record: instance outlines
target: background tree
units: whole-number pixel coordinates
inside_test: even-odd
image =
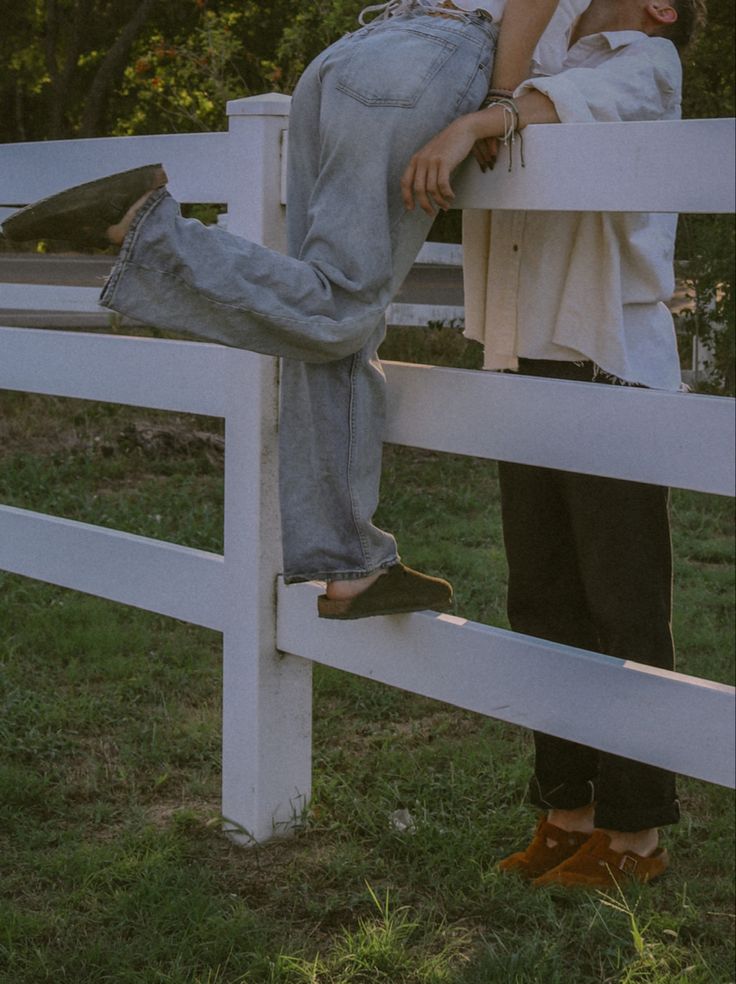
[[[678,257],[687,280],[692,306],[679,320],[685,345],[691,345],[694,336],[711,351],[708,369],[716,388],[723,392],[734,393],[735,320],[734,313],[734,275],[736,264],[734,217],[730,215],[682,215],[679,222]],[[683,115],[687,118],[721,118],[734,116],[735,53],[733,44],[735,15],[733,0],[708,0],[708,22],[683,58],[684,78]],[[693,174],[693,181],[701,180],[700,176]],[[716,170],[719,162],[714,161],[711,166]]]
[[[274,60],[283,28],[289,17],[291,4],[286,0],[273,0],[266,8],[254,1],[209,3],[197,0],[198,16],[195,22],[152,31],[137,42],[120,86],[117,119],[113,130],[117,133],[145,133],[225,129],[227,125],[225,107],[227,100],[273,89],[283,91],[283,70]]]
[[[354,28],[364,0],[231,0],[181,0],[175,5],[162,0],[16,0],[4,6],[0,56],[6,68],[0,80],[0,142],[121,134],[225,129],[225,102],[230,98],[271,90],[290,92],[309,61],[334,40]],[[733,390],[734,314],[734,226],[731,217],[682,216],[677,255],[686,274],[693,301],[692,311],[681,320],[686,345],[694,334],[711,346],[717,381]],[[734,0],[708,0],[708,27],[684,57],[685,79],[684,116],[698,118],[734,115]],[[459,212],[440,215],[430,237],[446,241],[459,240]]]
[[[96,136],[106,131],[108,105],[120,83],[135,39],[147,27],[155,8],[166,9],[161,0],[17,0],[4,13],[4,29],[1,47],[7,69],[0,84],[0,103],[10,111],[3,113],[0,134],[1,139],[56,139],[75,136]]]

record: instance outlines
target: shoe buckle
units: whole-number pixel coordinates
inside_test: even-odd
[[[638,865],[637,859],[629,855],[624,855],[621,860],[619,867],[622,872],[629,874],[634,872]]]

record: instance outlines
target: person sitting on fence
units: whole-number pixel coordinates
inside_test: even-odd
[[[149,324],[285,359],[281,374],[280,485],[285,582],[327,581],[326,593],[317,600],[321,617],[351,618],[452,606],[452,587],[447,581],[418,573],[400,563],[394,537],[373,524],[380,483],[385,379],[376,353],[385,331],[384,310],[410,269],[430,227],[437,203],[444,208],[448,197],[446,172],[469,155],[476,138],[459,129],[439,178],[432,166],[416,176],[415,189],[423,209],[404,210],[399,181],[413,153],[443,126],[489,102],[482,112],[493,131],[503,135],[510,113],[502,98],[528,74],[533,50],[557,6],[557,0],[394,0],[365,10],[379,16],[329,47],[306,69],[294,93],[291,110],[287,194],[288,256],[183,217],[167,189],[163,166],[151,165],[71,189],[19,211],[2,225],[11,239],[54,238],[123,246],[103,291],[101,305]],[[562,0],[582,9],[588,0]]]
[[[466,332],[484,343],[485,368],[560,379],[679,390],[681,375],[672,317],[666,305],[674,291],[673,261],[676,215],[474,211],[465,214]],[[671,624],[672,567],[667,488],[500,461],[499,466],[503,528],[509,570],[508,613],[511,628],[525,634],[666,669],[675,668]],[[535,733],[535,768],[528,799],[543,812],[529,847],[501,861],[501,870],[515,872],[539,885],[604,886],[626,877],[645,882],[665,871],[668,854],[658,846],[658,827],[678,822],[679,809],[674,776],[667,771],[545,734]],[[519,112],[533,111],[539,122],[579,122],[676,119],[680,116],[681,69],[676,47],[686,43],[700,14],[698,0],[594,0],[574,27],[566,62],[558,75],[527,80],[517,91]],[[575,716],[575,693],[570,693],[570,716]],[[576,166],[595,167],[595,162],[577,161]]]

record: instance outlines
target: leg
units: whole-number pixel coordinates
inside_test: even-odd
[[[557,641],[669,668],[674,664],[670,625],[671,591],[671,559],[666,489],[593,477],[501,464],[504,529],[510,566],[509,613],[513,629]],[[567,842],[564,832],[591,833],[594,823],[602,830],[591,850],[613,863],[616,856],[604,852],[633,852],[646,880],[664,870],[667,857],[657,850],[657,826],[677,820],[678,810],[673,777],[664,771],[546,735],[535,733],[536,767],[530,790],[532,802],[549,810],[528,849],[503,861],[502,866],[530,877],[553,880],[582,884],[590,877],[598,877],[599,862],[587,858],[588,846],[581,850],[585,858],[578,863],[573,841]],[[523,370],[535,374],[591,381],[592,366],[527,362]],[[591,791],[586,801],[582,786],[569,786],[572,777],[586,777]],[[566,867],[583,864],[592,870],[568,874]]]
[[[441,127],[480,104],[489,77],[494,37],[478,25],[419,16],[393,19],[352,35],[333,46],[308,69],[301,89],[319,91],[317,122],[318,152],[303,165],[314,174],[298,249],[288,257],[217,229],[181,219],[175,202],[163,192],[152,195],[137,215],[102,299],[103,305],[157,325],[256,351],[312,363],[336,361],[360,350],[373,335],[387,305],[425,237],[429,221],[402,208],[398,179],[410,155]],[[294,113],[294,138],[299,147],[299,117]]]
[[[382,310],[365,345],[352,355],[325,364],[285,359],[282,366],[280,436],[281,504],[284,539],[284,569],[287,582],[314,578],[328,578],[328,596],[338,587],[344,593],[364,586],[365,580],[398,560],[393,536],[377,528],[372,520],[378,499],[385,410],[385,379],[376,353],[385,329]],[[398,195],[398,181],[405,160],[400,141],[382,139],[375,129],[388,114],[397,122],[408,121],[414,111],[372,104],[367,106],[338,89],[341,65],[323,65],[318,73],[308,71],[295,92],[290,131],[288,234],[290,254],[324,261],[326,256],[344,254],[340,267],[358,262],[341,238],[335,239],[335,226],[355,228],[373,269],[361,278],[369,282],[388,277],[391,297],[409,270],[429,228],[430,220],[422,213],[405,214]],[[334,174],[334,182],[345,184],[338,198],[342,212],[336,216],[333,205],[314,204],[325,181],[326,160],[342,161],[353,154],[352,148],[342,148],[343,135],[339,132],[326,150],[323,119],[341,118],[346,113],[360,116],[360,131],[375,135],[376,145],[365,157],[372,173],[359,181],[365,199],[357,208],[352,187],[363,169],[358,161]],[[370,249],[371,235],[389,241],[389,247]],[[351,84],[356,85],[358,67],[350,60]]]
[[[320,462],[320,468],[347,468],[350,503],[362,557],[348,568],[334,569],[335,577],[363,577],[372,552],[381,566],[394,545],[379,532],[382,550],[364,550],[380,465],[380,428],[365,417],[376,418],[381,375],[376,369],[374,334],[389,300],[410,267],[430,223],[424,214],[404,212],[399,191],[399,175],[414,150],[455,117],[476,108],[486,92],[495,44],[496,29],[472,15],[461,23],[407,14],[370,27],[336,43],[308,69],[302,91],[320,92],[312,102],[312,157],[299,157],[299,114],[295,114],[292,157],[310,173],[308,197],[290,207],[303,210],[292,225],[302,230],[292,243],[293,256],[284,256],[221,230],[181,219],[177,204],[162,189],[148,195],[131,220],[117,265],[102,294],[102,305],[159,326],[259,352],[319,366],[350,359],[350,383],[319,425],[324,435],[339,431],[348,441],[337,441],[336,461]],[[319,562],[294,572],[297,580],[321,573]],[[317,372],[312,379],[321,385],[326,381]],[[346,515],[347,501],[337,513]],[[285,410],[285,421],[296,417]]]
[[[671,595],[672,567],[667,490],[658,487],[565,472],[554,473],[557,505],[545,507],[546,493],[540,483],[535,508],[549,526],[559,514],[566,516],[565,524],[549,535],[560,541],[559,548],[568,559],[563,576],[572,578],[569,591],[537,580],[520,604],[531,611],[541,602],[532,598],[537,588],[553,606],[544,623],[530,624],[527,631],[550,639],[665,668],[673,668],[674,655],[671,631]],[[647,830],[677,821],[678,809],[673,777],[661,769],[587,749],[596,758],[595,774],[596,825],[624,833]],[[592,365],[522,360],[522,371],[534,375],[590,381],[595,375]],[[535,735],[537,750],[553,770],[570,755],[578,760],[578,747],[551,736]],[[564,636],[555,620],[577,627],[578,636]],[[535,520],[532,514],[520,517],[522,531]],[[549,806],[570,808],[582,804],[547,801]],[[533,555],[528,552],[521,560],[533,571]],[[552,579],[558,558],[552,557],[549,569]]]
[[[565,497],[569,507],[580,570],[586,593],[586,607],[601,639],[600,650],[614,656],[671,669],[675,663],[670,627],[671,593],[671,556],[666,488],[569,473],[563,477]],[[537,879],[535,883],[603,887],[630,876],[643,883],[662,874],[670,862],[666,852],[658,847],[658,827],[680,819],[674,776],[665,770],[600,751],[596,781],[595,831],[577,853]]]
[[[282,402],[279,429],[280,461],[280,489],[284,554],[284,575],[287,582],[311,579],[361,578],[398,562],[395,539],[371,522],[378,502],[385,409],[385,379],[375,350],[384,330],[376,331],[376,341],[345,359],[318,366],[286,359],[282,364],[281,387]]]
[[[347,578],[339,583],[361,587],[365,578],[398,561],[394,537],[373,525],[372,517],[378,501],[385,406],[383,374],[376,355],[385,327],[381,316],[369,341],[356,353],[323,364],[284,359],[281,368],[279,437],[280,492],[285,580],[289,583],[301,580]],[[292,101],[287,182],[287,236],[290,256],[302,255],[315,217],[310,207],[320,180],[322,95],[321,74],[314,65],[301,79]]]
[[[569,517],[561,491],[562,474],[556,470],[499,462],[499,471],[504,539],[509,572],[508,614],[511,627],[518,632],[584,648],[597,649],[594,626],[586,616],[583,591],[572,543]],[[596,750],[535,731],[535,770],[529,786],[529,800],[543,811],[532,840],[524,850],[514,853],[500,862],[501,871],[517,873],[527,879],[536,879],[565,861],[581,848],[593,829],[593,799],[598,760]]]
[[[674,650],[671,629],[672,565],[667,488],[590,476],[566,475],[567,494],[574,520],[576,544],[590,612],[601,639],[601,652],[665,669],[674,669]],[[679,810],[673,774],[655,767],[600,751],[597,786],[596,826],[618,835],[650,831],[642,840],[656,848],[656,827],[678,822]],[[614,838],[613,845],[631,843],[631,838]]]
[[[586,610],[585,595],[578,569],[568,511],[562,493],[563,474],[556,470],[499,462],[503,528],[509,576],[507,608],[510,624],[514,631],[585,649],[596,650],[598,646],[597,634]],[[554,736],[534,732],[536,763],[529,790],[531,802],[545,810],[571,811],[589,807],[593,800],[593,783],[596,776],[598,759],[596,751]]]

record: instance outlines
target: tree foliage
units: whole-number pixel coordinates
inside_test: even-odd
[[[678,253],[687,276],[692,308],[682,316],[682,326],[689,337],[696,337],[712,351],[709,369],[718,386],[725,392],[734,393],[735,318],[734,303],[734,272],[736,268],[734,216],[698,215],[682,215],[679,222]],[[684,77],[683,114],[686,118],[721,118],[734,116],[734,0],[709,0],[707,25],[683,57]],[[699,175],[693,175],[693,181],[702,180]],[[719,163],[713,161],[714,171]]]
[[[76,136],[92,136],[104,131],[108,109],[128,60],[133,43],[149,22],[155,10],[162,7],[162,0],[16,0],[4,13],[4,30],[0,44],[6,70],[0,82],[0,138],[7,140],[55,139]]]
[[[6,69],[0,80],[0,142],[94,136],[221,129],[226,126],[225,104],[228,99],[270,90],[291,92],[308,61],[355,25],[364,0],[254,0],[181,0],[176,5],[163,0],[15,0],[4,7],[0,54]],[[677,256],[686,263],[695,305],[685,327],[713,345],[719,377],[733,385],[734,305],[733,293],[734,229],[731,217],[683,216]],[[734,115],[734,0],[708,0],[709,25],[684,56],[685,81],[684,116],[696,118]],[[437,238],[456,238],[458,227],[457,215],[443,216],[434,233]]]

